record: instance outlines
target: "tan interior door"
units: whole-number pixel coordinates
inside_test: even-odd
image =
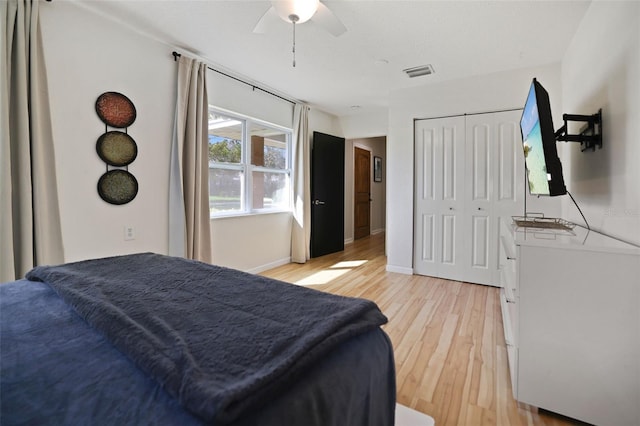
[[[355,146],[354,151],[354,194],[354,239],[358,239],[370,235],[370,196],[371,174],[370,152]]]

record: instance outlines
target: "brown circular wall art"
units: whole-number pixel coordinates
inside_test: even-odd
[[[106,92],[101,95],[98,98],[95,105],[96,112],[102,121],[109,126],[117,128],[124,128],[130,126],[136,120],[136,110],[134,105],[129,98],[122,94],[117,92]]]

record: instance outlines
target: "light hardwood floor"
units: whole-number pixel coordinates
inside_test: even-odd
[[[269,277],[342,295],[366,298],[375,301],[389,319],[384,328],[394,345],[397,381],[397,402],[432,416],[437,425],[559,425],[573,424],[569,420],[516,402],[512,396],[499,300],[499,292],[497,288],[416,275],[412,276],[386,272],[386,258],[384,254],[384,233],[358,240],[346,246],[345,251],[313,259],[303,265],[289,264],[261,273]]]

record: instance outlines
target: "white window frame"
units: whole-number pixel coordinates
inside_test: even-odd
[[[222,163],[209,161],[209,169],[239,170],[241,175],[241,209],[237,211],[210,212],[210,218],[214,219],[224,217],[286,212],[292,212],[291,185],[292,143],[293,133],[292,129],[240,114],[209,105],[209,111],[229,119],[240,121],[242,125],[241,158],[240,163]],[[282,132],[286,135],[286,167],[282,169],[276,169],[263,166],[251,165],[251,130],[252,124],[263,126]],[[287,188],[288,205],[274,208],[253,208],[253,172],[281,173],[287,176]]]

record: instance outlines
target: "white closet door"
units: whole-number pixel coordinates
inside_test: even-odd
[[[482,116],[468,116],[466,122],[465,161],[465,194],[464,223],[462,230],[466,237],[462,248],[464,257],[464,281],[486,284],[492,283],[491,257],[492,243],[491,236],[494,232],[492,223],[493,209],[493,147],[494,127],[483,114]]]
[[[482,284],[499,285],[499,235],[500,223],[505,220],[511,221],[511,216],[522,214],[524,190],[524,164],[519,126],[520,111],[502,112],[417,121],[415,127],[415,166],[416,176],[414,258],[414,273]]]
[[[414,259],[414,271],[419,274],[435,276],[458,280],[462,279],[462,246],[464,236],[461,229],[463,222],[462,215],[464,204],[463,194],[464,188],[464,142],[465,138],[464,117],[453,117],[433,120],[421,120],[415,123],[415,163],[416,177]]]
[[[495,168],[493,205],[494,227],[495,232],[492,236],[494,246],[491,253],[493,257],[490,260],[494,272],[493,285],[500,286],[499,270],[501,269],[499,252],[500,248],[499,236],[502,223],[512,224],[512,216],[524,215],[524,200],[526,188],[524,179],[525,175],[525,167],[522,143],[522,138],[519,123],[522,112],[520,110],[496,113],[495,161],[497,166]]]
[[[465,215],[466,221],[464,231],[467,236],[465,249],[466,281],[499,286],[499,232],[502,220],[511,223],[511,216],[522,214],[524,191],[524,162],[519,124],[521,111],[507,111],[485,114],[470,115],[466,117],[466,138]]]

